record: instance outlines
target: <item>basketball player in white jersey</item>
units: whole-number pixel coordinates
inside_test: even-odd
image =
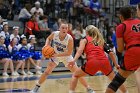
[[[73,72],[78,68],[75,64],[75,66],[70,66],[68,65],[70,61],[74,60],[73,59],[72,55],[73,49],[73,38],[68,34],[67,33],[68,29],[68,25],[65,21],[63,22],[62,22],[59,29],[61,31],[56,31],[54,32],[47,38],[45,46],[47,46],[52,45],[53,49],[54,47],[55,53],[51,59],[50,57],[50,62],[48,62],[47,68],[41,76],[39,80],[34,88],[31,92],[32,93],[37,93],[42,83],[45,81],[49,74],[51,74],[53,70],[59,63],[59,62],[63,62],[65,66],[66,67],[72,72]],[[87,88],[87,92],[90,93],[95,93],[89,86],[83,77],[81,79],[80,77],[80,82]]]

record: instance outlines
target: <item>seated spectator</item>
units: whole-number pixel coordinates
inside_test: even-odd
[[[9,31],[9,29],[8,22],[3,22],[3,32],[2,30],[0,34],[2,34],[5,38],[5,44],[7,48],[10,43],[10,35],[8,31]]]
[[[26,24],[26,34],[27,36],[32,35],[36,35],[34,36],[38,39],[43,38],[46,40],[47,35],[46,31],[40,31],[38,23],[36,21],[35,15],[32,15],[30,19]]]
[[[33,7],[30,11],[32,15],[36,12],[40,15],[38,16],[43,16],[44,15],[43,10],[44,9],[40,8],[40,2],[38,1],[35,2],[35,7]]]
[[[10,54],[12,57],[13,62],[16,64],[15,71],[15,73],[18,77],[19,75],[18,71],[19,69],[20,67],[22,69],[21,74],[26,75],[26,73],[24,71],[25,61],[25,57],[23,56],[21,56],[20,52],[18,50],[18,45],[17,45],[19,40],[17,39],[19,38],[14,37],[10,39],[11,42],[9,46],[8,45],[8,49],[10,53]]]
[[[28,4],[25,4],[24,8],[22,8],[19,14],[19,21],[23,22],[24,26],[26,22],[30,19],[31,15],[29,12],[30,10],[30,6],[32,5]]]
[[[13,28],[13,32],[10,36],[10,40],[13,40],[11,39],[15,37],[19,40],[18,41],[20,40],[19,31],[19,27],[18,26],[14,26]]]
[[[4,65],[4,70],[2,75],[7,77],[10,75],[7,74],[7,70],[9,66],[12,73],[11,75],[14,76],[16,75],[14,71],[13,64],[12,60],[10,59],[11,57],[7,49],[5,43],[4,45],[5,40],[5,36],[2,35],[4,34],[0,34],[0,63],[3,63]]]
[[[42,19],[43,20],[39,21],[39,27],[41,31],[45,31],[48,37],[51,33],[51,31],[48,26],[48,17],[44,15],[43,17],[42,15]]]
[[[41,60],[42,60],[42,54],[39,52],[38,51],[35,51],[35,46],[34,45],[36,43],[36,39],[34,35],[31,35],[29,36],[29,43],[27,44],[27,46],[32,58],[36,63],[37,66],[41,67],[41,63],[42,61]],[[41,70],[37,69],[36,74],[41,75],[42,73]],[[30,69],[30,65],[28,65],[28,67],[27,68]],[[30,63],[29,64],[30,64]]]
[[[21,56],[25,57],[25,61],[27,62],[27,73],[28,75],[32,75],[34,73],[30,72],[30,68],[29,67],[31,66],[29,66],[31,62],[36,69],[41,69],[41,67],[40,67],[36,64],[32,58],[32,54],[31,56],[29,49],[28,51],[27,43],[27,39],[26,36],[22,35],[20,40],[20,44],[18,45],[18,49],[21,55]]]

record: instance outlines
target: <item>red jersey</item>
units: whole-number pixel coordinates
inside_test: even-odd
[[[126,50],[129,46],[133,45],[140,44],[140,20],[138,19],[129,19],[123,22],[123,23],[118,26],[117,26],[116,30],[116,34],[117,38],[123,38],[126,46]]]
[[[93,38],[89,36],[87,36],[86,39],[87,39],[87,43],[85,47],[84,51],[86,55],[87,60],[92,58],[93,57],[97,59],[98,60],[103,60],[107,59],[108,60],[107,56],[106,56],[103,48],[99,46],[95,46],[95,44],[93,44],[92,40],[93,42]]]
[[[27,27],[26,32],[28,32],[31,36],[32,34],[32,30],[39,31],[40,31],[39,28],[38,23],[37,22],[29,21],[26,23],[26,29]]]

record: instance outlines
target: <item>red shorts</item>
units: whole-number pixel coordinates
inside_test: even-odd
[[[137,70],[140,66],[140,47],[131,47],[133,48],[129,48],[125,53],[124,58],[124,62],[122,64],[124,69],[127,70],[133,71]]]
[[[107,76],[108,75],[112,72],[112,68],[108,59],[104,60],[97,60],[96,58],[92,58],[88,60],[81,68],[84,72],[88,74],[93,76],[94,75],[99,71],[100,71]]]

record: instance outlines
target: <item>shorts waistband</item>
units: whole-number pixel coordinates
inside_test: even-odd
[[[133,47],[140,47],[140,44],[134,44],[136,45],[132,45],[128,46],[127,50]]]

